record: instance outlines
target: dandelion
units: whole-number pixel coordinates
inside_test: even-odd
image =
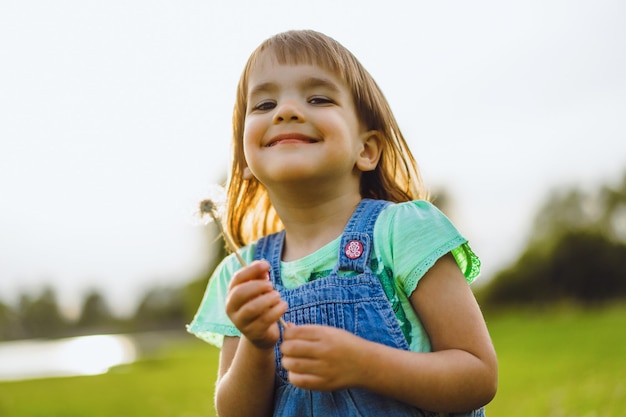
[[[211,194],[212,198],[208,198],[201,201],[199,205],[199,210],[201,218],[204,218],[206,214],[210,217],[207,223],[212,220],[218,226],[219,230],[223,237],[229,250],[234,253],[242,267],[247,265],[243,258],[239,253],[237,246],[229,233],[224,226],[221,219],[225,211],[224,209],[226,200],[225,197],[225,193],[222,187],[216,187]],[[279,322],[283,327],[287,327],[285,322],[280,316]]]
[[[211,199],[205,199],[200,202],[199,208],[201,216],[204,217],[205,214],[208,214],[218,227],[230,251],[234,253],[242,267],[247,265],[244,260],[239,253],[238,249],[229,233],[227,231],[222,224],[219,207],[217,203]]]

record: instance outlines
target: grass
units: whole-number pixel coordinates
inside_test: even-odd
[[[626,406],[626,306],[612,306],[608,308],[592,310],[580,310],[565,307],[543,311],[519,311],[487,315],[488,324],[498,353],[500,370],[498,395],[487,408],[487,413],[493,416],[598,417],[624,416]]]
[[[623,416],[626,408],[626,306],[613,306],[605,309],[585,310],[558,308],[542,311],[512,311],[486,314],[487,320],[499,356],[500,370],[499,391],[494,401],[486,407],[488,416],[604,417]],[[107,374],[98,376],[33,380],[0,383],[0,416],[23,417],[94,417],[118,415],[173,417],[215,416],[212,401],[218,351],[190,336],[185,342],[169,346],[134,364],[115,368]]]
[[[21,417],[94,417],[127,416],[184,417],[213,416],[213,390],[215,377],[217,373],[218,350],[190,336],[185,342],[151,353],[150,357],[132,364],[114,368],[107,374],[95,376],[42,379],[0,383],[0,416]]]

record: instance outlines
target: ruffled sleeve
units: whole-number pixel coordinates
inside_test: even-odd
[[[473,282],[480,272],[480,260],[472,250],[467,241],[448,218],[432,204],[426,201],[420,200],[388,206],[381,214],[376,225],[374,240],[377,249],[382,256],[385,264],[391,265],[395,278],[407,296],[413,292],[419,281],[438,259],[449,252],[453,255],[468,283]]]
[[[228,255],[218,266],[212,275],[199,308],[192,321],[187,327],[188,332],[213,345],[221,348],[224,336],[241,336],[240,331],[235,327],[226,314],[225,309],[226,295],[231,278],[236,271],[241,268],[237,260],[234,255]],[[240,252],[242,256],[247,262],[251,262],[254,251],[252,247],[246,247]]]

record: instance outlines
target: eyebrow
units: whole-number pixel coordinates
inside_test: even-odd
[[[334,82],[328,79],[319,77],[308,77],[301,81],[298,86],[299,88],[304,89],[315,88],[320,87],[328,89],[334,92],[340,92],[339,86]],[[251,97],[258,94],[266,93],[270,93],[274,91],[278,88],[277,84],[272,82],[266,82],[253,86],[249,91],[248,97]]]

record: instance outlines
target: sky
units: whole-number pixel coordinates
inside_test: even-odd
[[[290,29],[315,29],[335,38],[356,55],[382,88],[420,166],[428,188],[445,189],[452,199],[451,218],[483,260],[483,281],[517,258],[533,228],[533,217],[547,196],[559,187],[594,187],[619,181],[626,170],[626,3],[618,1],[528,1],[416,2],[364,0],[300,2],[187,1],[6,0],[0,6],[0,301],[13,303],[22,292],[35,292],[51,284],[66,312],[76,312],[86,291],[101,290],[116,313],[128,314],[148,288],[183,284],[205,273],[212,254],[206,228],[194,221],[193,212],[212,184],[223,182],[229,168],[231,119],[236,83],[251,51],[268,36]]]

